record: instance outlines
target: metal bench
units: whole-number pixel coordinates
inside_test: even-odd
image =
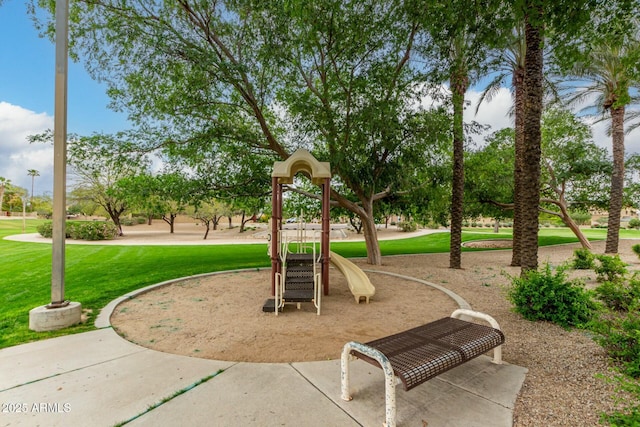
[[[396,375],[402,383],[404,388],[408,390],[446,371],[462,364],[493,349],[493,362],[498,364],[502,363],[501,346],[506,340],[496,320],[487,314],[465,309],[457,309],[448,317],[405,331],[363,344],[353,341],[344,345],[341,358],[341,397],[345,400],[351,400],[349,389],[349,359],[354,357],[382,368],[385,376],[386,427],[396,426],[396,396],[395,391]],[[486,321],[492,326],[483,325],[464,320],[465,316]]]

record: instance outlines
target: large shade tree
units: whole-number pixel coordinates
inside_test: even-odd
[[[414,83],[414,71],[409,65],[418,25],[399,0],[350,2],[323,0],[312,2],[199,1],[101,0],[72,3],[71,39],[74,53],[83,56],[91,73],[106,82],[115,107],[129,110],[131,119],[140,124],[140,145],[195,159],[214,152],[230,160],[225,166],[212,160],[208,174],[220,177],[220,170],[239,168],[250,159],[265,159],[254,163],[258,166],[288,157],[293,148],[306,146],[321,160],[331,162],[333,175],[358,197],[355,202],[333,189],[331,198],[363,219],[369,263],[379,264],[381,260],[374,220],[374,202],[406,188],[397,187],[406,173],[421,169],[431,140],[417,118],[423,113],[413,107],[419,94]]]
[[[560,218],[564,224],[572,230],[584,248],[592,250],[592,246],[570,214],[571,210],[585,212],[594,207],[601,207],[609,186],[608,178],[611,170],[610,160],[605,150],[594,143],[590,127],[566,110],[551,108],[543,112],[541,134],[542,157],[541,190],[541,211]]]
[[[101,206],[118,229],[119,236],[123,235],[121,216],[129,207],[131,198],[127,186],[122,184],[129,182],[125,179],[147,172],[150,165],[150,160],[146,155],[132,153],[129,146],[129,141],[123,140],[121,135],[103,134],[96,134],[89,136],[69,135],[67,161],[70,167],[70,186],[74,191],[75,197]],[[28,136],[31,143],[53,143],[53,132],[49,130],[41,134]]]
[[[557,217],[573,232],[584,247],[591,250],[591,245],[573,218],[572,213],[578,211],[585,212],[592,208],[601,208],[606,199],[609,186],[610,160],[605,150],[593,142],[590,127],[566,110],[550,109],[543,113],[541,128],[541,190],[539,211]],[[513,144],[513,129],[503,129],[493,134],[488,140],[487,145],[471,153],[468,168],[471,178],[467,186],[469,215],[474,216],[480,215],[498,217],[501,210],[511,211],[514,207],[515,193],[512,179],[513,169],[504,168],[504,164],[513,162],[515,152]]]

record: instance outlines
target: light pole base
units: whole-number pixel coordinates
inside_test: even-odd
[[[29,329],[37,332],[57,330],[80,323],[81,319],[82,309],[81,303],[77,302],[70,302],[65,306],[57,308],[46,308],[49,306],[39,306],[29,311]]]

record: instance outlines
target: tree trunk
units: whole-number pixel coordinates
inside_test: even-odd
[[[244,209],[242,212],[241,219],[241,223],[239,231],[239,233],[243,233],[246,222],[250,221],[249,220],[245,220],[246,215]]]
[[[360,225],[364,235],[367,252],[367,263],[374,265],[382,265],[382,258],[378,240],[374,214],[373,203],[373,199],[361,200],[362,207],[354,204],[350,206],[343,206],[346,208],[357,214],[360,219],[361,225]]]
[[[228,218],[229,227],[227,228],[231,229],[233,228],[232,221],[232,215],[229,215]]]
[[[102,206],[105,210],[114,224],[117,228],[118,232],[118,236],[120,237],[124,236],[122,225],[120,221],[120,217],[125,209],[117,209],[108,204]]]
[[[534,0],[526,0],[525,31],[526,47],[525,70],[525,108],[524,131],[524,149],[523,153],[521,201],[522,205],[521,252],[521,270],[523,274],[538,267],[538,245],[540,190],[541,129],[541,122],[543,91],[543,34],[542,11]]]
[[[358,235],[362,234],[363,225],[363,221],[360,217],[358,221],[353,217],[349,217],[349,222],[354,229]],[[359,220],[359,224],[358,222]]]
[[[372,216],[372,210],[366,213],[366,217],[361,215],[361,221],[364,234],[367,252],[367,263],[374,265],[382,265],[382,257],[377,236],[377,232],[373,215]]]
[[[172,234],[174,233],[174,229],[175,219],[177,216],[177,214],[171,213],[170,213],[168,217],[165,215],[162,216],[162,218],[170,227],[170,234]]]
[[[515,134],[514,149],[515,153],[514,164],[514,187],[513,202],[514,202],[512,239],[513,239],[511,266],[521,266],[522,212],[522,204],[521,200],[523,188],[522,179],[523,168],[524,136],[524,109],[525,105],[524,84],[525,69],[519,67],[514,72],[513,83],[515,94],[514,104],[515,114]]]
[[[576,236],[579,240],[581,244],[584,249],[592,250],[592,245],[589,241],[584,235],[581,231],[579,227],[571,217],[567,215],[567,216],[562,219],[565,223],[572,231]]]
[[[357,215],[360,219],[361,227],[364,232],[365,243],[367,251],[367,263],[374,265],[382,265],[382,258],[378,240],[374,214],[373,203],[374,201],[372,197],[368,198],[361,197],[360,202],[362,206],[345,198],[332,189],[331,196],[342,207]]]
[[[118,231],[118,236],[120,237],[124,236],[123,230],[120,221],[119,217],[118,217],[113,218],[112,216],[112,220],[116,226]]]
[[[468,78],[464,69],[456,69],[452,74],[451,80],[453,111],[453,177],[451,207],[450,242],[450,268],[461,269],[461,262],[462,240],[461,235],[462,229],[463,209],[464,187],[464,134],[463,121],[464,99],[468,84]]]
[[[205,233],[203,239],[204,240],[206,240],[208,236],[210,229],[210,220],[202,220],[204,225],[205,225]]]
[[[610,200],[608,214],[608,225],[605,252],[614,254],[618,252],[620,221],[621,217],[624,185],[624,116],[625,110],[624,106],[611,108],[612,132],[613,170],[611,179]]]
[[[574,234],[579,240],[583,248],[590,250],[592,249],[592,245],[584,235],[581,230],[577,223],[572,219],[569,213],[567,205],[563,195],[560,195],[556,204],[560,209],[561,212],[560,217],[565,224]]]

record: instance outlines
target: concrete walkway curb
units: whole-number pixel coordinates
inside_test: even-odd
[[[354,399],[348,403],[340,399],[340,360],[292,363],[250,363],[201,359],[164,353],[144,348],[123,339],[110,327],[109,317],[119,302],[160,286],[165,286],[175,280],[147,287],[118,298],[104,308],[96,321],[99,330],[21,345],[0,350],[0,426],[109,426],[125,424],[135,426],[319,426],[379,426],[384,418],[384,382],[382,371],[362,361],[351,362],[351,388]],[[507,364],[493,365],[489,357],[481,356],[407,392],[397,388],[398,426],[415,426],[512,427],[514,403],[527,372],[525,368]],[[461,297],[437,285],[405,276],[400,276],[444,291],[461,306],[468,305]],[[375,273],[398,275],[376,270]]]

